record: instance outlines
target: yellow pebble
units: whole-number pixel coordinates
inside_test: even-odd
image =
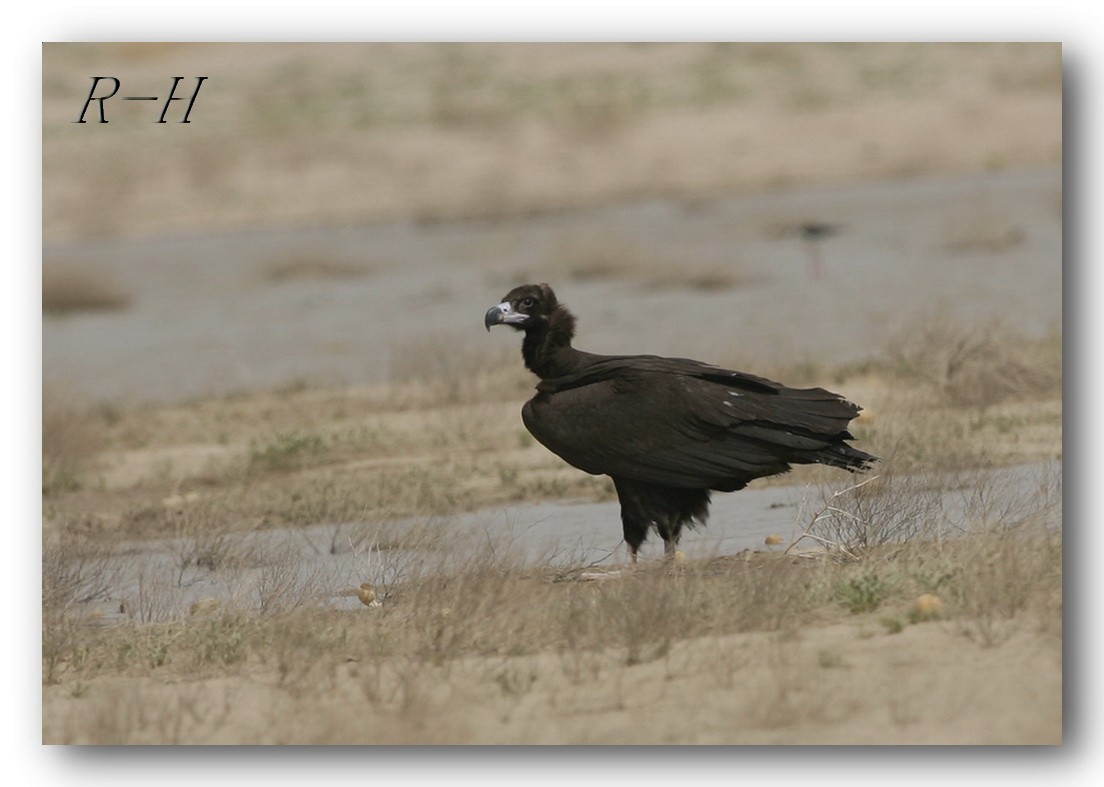
[[[362,583],[356,590],[356,594],[361,603],[367,606],[381,606],[377,600],[375,589],[370,583]]]
[[[777,545],[781,544],[783,540],[782,536],[775,534],[770,534],[765,539],[765,544],[770,546]]]
[[[918,619],[924,620],[936,618],[942,614],[943,608],[943,603],[939,597],[933,594],[923,594],[916,599],[913,606],[914,613]]]

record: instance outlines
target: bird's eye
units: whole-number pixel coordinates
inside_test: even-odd
[[[521,302],[521,306],[525,308],[531,308],[535,303],[534,298],[530,297],[525,297]]]

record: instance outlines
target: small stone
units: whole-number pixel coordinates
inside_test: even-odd
[[[916,599],[913,606],[913,610],[915,617],[919,620],[928,620],[940,617],[943,611],[943,602],[939,597],[933,594],[923,594]]]
[[[365,606],[374,607],[382,606],[377,599],[374,587],[368,583],[362,583],[356,590],[357,597]]]
[[[783,541],[782,535],[774,534],[770,534],[765,539],[765,544],[769,546],[780,545]]]

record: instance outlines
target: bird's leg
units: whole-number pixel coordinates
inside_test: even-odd
[[[677,553],[677,546],[680,536],[681,526],[681,522],[677,515],[671,515],[658,523],[656,528],[664,543],[664,553],[666,562],[671,563],[675,561]]]
[[[628,550],[628,563],[630,567],[637,565],[637,548],[631,544],[627,544]]]
[[[815,241],[809,242],[810,256],[810,271],[813,278],[818,279],[823,278],[824,270],[822,252],[820,245]]]

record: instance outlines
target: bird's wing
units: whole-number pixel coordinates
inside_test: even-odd
[[[606,474],[675,487],[738,490],[752,479],[785,471],[791,462],[824,461],[815,454],[850,436],[845,429],[859,409],[837,396],[821,389],[796,390],[759,378],[694,362],[677,369],[678,359],[627,359],[576,375],[562,389],[549,380],[523,410],[525,425],[541,443],[573,465],[593,474]]]

